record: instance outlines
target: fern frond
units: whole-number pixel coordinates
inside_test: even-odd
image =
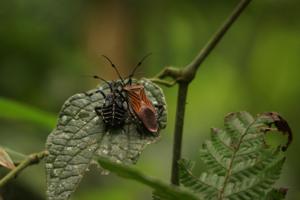
[[[239,112],[237,113],[231,113],[226,116],[225,121],[225,130],[230,134],[231,138],[237,142],[240,137],[242,133],[246,132],[246,131],[248,128],[254,121],[253,117],[248,113],[246,112]]]
[[[266,191],[268,191],[279,177],[280,175],[281,170],[283,163],[284,165],[285,158],[280,156],[275,160],[275,161],[271,163],[264,169],[256,174],[257,175],[252,175],[248,177],[244,177],[241,181],[232,181],[228,184],[227,185],[224,192],[224,198],[227,199],[233,200],[244,199],[256,199],[263,198]]]
[[[268,113],[260,115],[255,119],[247,112],[230,113],[225,119],[225,129],[212,129],[212,133],[211,140],[204,143],[203,147],[200,151],[200,158],[207,166],[207,172],[202,173],[199,177],[195,177],[192,173],[193,162],[185,160],[179,161],[181,183],[186,187],[196,192],[205,199],[231,200],[246,199],[259,199],[266,200],[272,186],[279,177],[285,158],[282,152],[277,149],[271,149],[265,143],[265,136],[266,132],[271,130],[270,126],[274,124],[277,131],[289,131],[289,140],[287,144],[289,144],[292,137],[287,122],[275,113]]]
[[[210,178],[205,177],[206,173],[200,178],[195,177],[191,172],[194,165],[194,163],[188,160],[183,159],[179,161],[180,175],[180,182],[186,187],[199,194],[201,194],[202,199],[209,199],[212,197],[217,195],[219,191],[217,187],[213,187],[210,183],[212,182],[207,180]]]
[[[224,156],[230,156],[234,150],[233,146],[232,145],[232,139],[229,134],[225,131],[221,129],[216,128],[212,128],[211,131],[211,140],[212,142],[219,152],[222,152]]]
[[[233,166],[231,172],[230,181],[234,181],[241,180],[248,177],[257,175],[258,174],[266,168],[267,168],[270,163],[272,163],[278,159],[279,154],[278,150],[272,151],[269,149],[265,150],[259,150],[259,152],[255,155],[257,155],[255,158],[251,159],[240,160],[240,159],[233,162]]]
[[[230,157],[228,157],[224,156],[220,150],[216,146],[213,141],[208,141],[203,145],[203,149],[200,150],[200,156],[205,164],[209,165],[209,171],[213,173],[217,173],[219,175],[224,175],[227,170],[229,169],[230,161]]]

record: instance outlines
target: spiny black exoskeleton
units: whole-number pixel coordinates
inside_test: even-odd
[[[110,93],[106,94],[101,90],[97,90],[96,92],[99,92],[104,98],[104,104],[101,106],[95,107],[95,111],[98,116],[101,116],[106,127],[106,129],[117,128],[122,128],[128,116],[127,113],[127,108],[126,97],[122,91],[121,92],[122,85],[120,85],[120,82],[116,81],[107,82],[107,85],[108,83],[110,89]]]
[[[105,125],[106,130],[110,129],[119,128],[123,128],[123,126],[125,122],[128,117],[128,109],[127,96],[125,92],[124,93],[123,88],[125,84],[123,79],[120,75],[118,71],[115,66],[108,57],[104,56],[103,57],[105,58],[110,62],[112,66],[116,71],[120,79],[120,81],[107,81],[104,79],[98,76],[93,76],[93,78],[102,80],[103,81],[107,84],[110,90],[110,92],[106,94],[100,89],[97,90],[93,93],[88,95],[92,95],[95,93],[99,93],[103,96],[104,100],[104,102],[102,106],[95,107],[95,111],[98,116],[101,116]]]

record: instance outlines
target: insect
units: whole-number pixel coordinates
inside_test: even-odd
[[[144,88],[144,86],[140,84],[132,83],[132,78],[138,68],[142,64],[143,60],[151,54],[148,54],[136,65],[132,72],[128,77],[128,79],[126,82],[121,76],[117,68],[107,56],[102,56],[107,59],[115,70],[117,74],[121,81],[113,81],[109,82],[102,78],[98,76],[93,77],[104,81],[108,85],[110,89],[110,93],[106,95],[104,93],[102,90],[97,90],[104,98],[104,105],[99,107],[94,108],[97,115],[102,117],[105,124],[107,128],[119,128],[123,126],[129,114],[134,120],[140,128],[154,134],[158,132],[158,124],[157,119],[159,114],[157,112],[155,107],[146,95]]]
[[[127,118],[127,104],[123,102],[125,102],[125,98],[124,94],[120,91],[120,83],[116,81],[111,81],[113,82],[107,82],[107,84],[109,84],[110,89],[110,93],[106,94],[101,90],[98,90],[102,95],[104,98],[104,104],[101,106],[95,107],[95,111],[98,116],[101,116],[106,127],[106,129],[117,128],[121,127],[124,125],[125,121]]]
[[[129,110],[131,114],[138,123],[138,125],[142,125],[140,127],[149,132],[153,134],[157,133],[158,131],[158,123],[157,119],[159,115],[155,107],[146,95],[145,90],[143,85],[139,84],[132,84],[132,78],[134,74],[137,69],[142,63],[150,54],[145,55],[143,59],[139,62],[138,63],[131,73],[128,78],[128,82],[124,85],[123,90],[126,91],[128,99]]]
[[[123,127],[124,124],[128,116],[128,106],[126,102],[126,95],[122,90],[124,82],[122,78],[121,78],[121,82],[119,81],[112,81],[108,82],[108,81],[98,76],[93,76],[93,78],[102,80],[103,81],[108,85],[110,89],[110,93],[106,94],[100,89],[91,94],[89,94],[89,96],[93,95],[95,93],[99,93],[103,96],[104,100],[104,105],[100,106],[94,108],[97,115],[102,117],[104,123],[106,128],[106,130],[111,129]],[[104,57],[110,62],[111,62],[105,55]],[[119,73],[116,69],[118,76],[121,77]],[[114,68],[117,69],[114,67],[116,66],[111,63]]]
[[[129,108],[131,113],[137,121],[141,124],[143,128],[152,133],[156,133],[158,130],[157,116],[157,112],[155,108],[151,102],[148,98],[145,93],[144,86],[139,84],[135,84],[133,85],[126,85],[123,89],[123,90],[127,91]]]

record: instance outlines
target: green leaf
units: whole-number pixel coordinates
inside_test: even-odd
[[[260,199],[266,199],[265,195],[275,182],[280,176],[280,173],[285,160],[286,159],[282,156],[278,155],[273,155],[276,159],[263,168],[262,168],[258,171],[247,177],[246,176],[242,179],[228,182],[224,192],[224,197],[226,197],[230,199],[242,199],[251,196],[251,198]]]
[[[95,107],[100,106],[105,102],[102,95],[91,90],[87,93],[93,94],[92,97],[83,93],[72,96],[64,104],[60,113],[57,126],[48,137],[46,148],[50,153],[46,160],[47,186],[47,195],[49,200],[63,200],[68,199],[75,190],[92,161],[101,157],[105,157],[116,162],[121,163],[132,164],[136,163],[139,156],[146,146],[151,143],[158,141],[160,137],[147,133],[138,132],[135,124],[131,122],[119,129],[105,131],[104,125],[101,117],[97,116],[94,110]],[[160,129],[165,128],[167,115],[165,99],[161,89],[150,81],[146,80],[142,80],[138,82],[143,84],[147,95],[154,105],[158,104],[163,106],[163,111],[158,120]],[[99,88],[107,94],[111,91],[106,84]]]
[[[34,107],[17,102],[13,100],[2,97],[0,97],[0,111],[1,109],[0,116],[2,118],[16,120],[21,120],[39,125],[43,126],[47,128],[51,129],[55,127],[56,119],[55,115],[52,114],[41,110]]]
[[[216,199],[220,200],[225,199],[233,200],[244,199],[266,199],[273,185],[280,175],[281,170],[285,160],[285,156],[280,152],[279,148],[275,149],[269,148],[265,141],[265,136],[268,131],[277,131],[288,136],[288,142],[282,147],[282,151],[287,149],[292,140],[292,134],[287,122],[277,113],[272,112],[268,113],[264,113],[255,118],[246,112],[238,112],[236,113],[231,113],[225,117],[225,130],[216,129],[212,129],[212,136],[210,141],[206,141],[200,152],[200,157],[207,166],[207,172],[202,173],[200,177],[195,177],[192,173],[192,165],[190,161],[182,160],[179,162],[181,183],[186,187],[196,192],[205,199]]]
[[[212,185],[208,182],[210,182],[209,179],[213,180],[212,179],[212,176],[207,174],[208,173],[203,173],[201,178],[196,177],[192,174],[192,170],[194,166],[194,162],[187,160],[183,159],[179,161],[180,175],[180,182],[186,187],[193,191],[197,192],[199,196],[203,198],[204,199],[211,199],[214,194],[218,192],[218,186]],[[219,176],[215,175],[215,179]]]
[[[149,177],[132,168],[128,166],[115,163],[106,159],[100,158],[99,161],[100,165],[106,169],[117,174],[119,176],[127,179],[131,179],[139,182],[150,187],[156,191],[154,195],[156,199],[176,200],[180,199],[181,200],[199,200],[199,198],[192,193],[174,186],[169,185],[151,177]]]

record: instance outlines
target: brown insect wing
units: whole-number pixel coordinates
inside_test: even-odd
[[[153,110],[146,106],[142,106],[140,110],[141,111],[137,113],[138,116],[141,120],[146,129],[151,132],[154,133],[158,131],[158,124],[156,120],[156,116],[154,111],[153,113]]]

